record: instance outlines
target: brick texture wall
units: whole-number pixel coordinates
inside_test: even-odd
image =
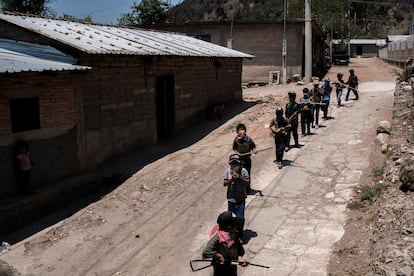
[[[0,75],[0,177],[2,185],[0,185],[0,197],[15,193],[17,189],[14,177],[14,143],[19,140],[24,140],[28,142],[31,155],[35,165],[31,175],[33,188],[38,188],[67,175],[78,172],[79,167],[77,157],[75,93],[74,86],[76,74],[68,72],[44,73],[32,72],[5,74]],[[39,97],[40,129],[12,133],[9,101],[13,99]]]
[[[148,144],[157,143],[156,82],[158,76],[170,75],[174,77],[175,129],[178,132],[204,118],[207,112],[207,108],[211,103],[224,102],[230,103],[241,101],[241,89],[240,85],[242,60],[231,58],[169,57],[159,57],[145,58],[133,56],[105,57],[83,57],[81,62],[100,66],[82,77],[81,85],[83,113],[82,119],[84,131],[81,145],[82,153],[82,165],[84,169],[91,169],[103,162],[123,152]]]
[[[249,60],[244,60],[243,67],[242,82],[246,83],[250,81],[260,81],[267,82],[269,77],[269,71],[282,70],[283,27],[283,21],[276,22],[238,23],[234,23],[231,35],[233,49],[254,55],[255,57]],[[304,75],[304,22],[299,20],[287,21],[286,30],[287,52],[287,72],[289,78],[297,74]],[[207,22],[205,23],[199,23],[180,25],[173,25],[169,24],[165,25],[155,26],[157,28],[170,31],[175,31],[195,35],[199,35],[210,36],[210,42],[223,46],[227,46],[227,42],[230,37],[230,23],[217,23]],[[323,32],[313,23],[313,58],[315,63],[323,64],[324,49],[323,40]]]

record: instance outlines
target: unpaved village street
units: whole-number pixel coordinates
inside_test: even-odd
[[[218,214],[227,208],[226,189],[223,185],[223,170],[228,166],[227,162],[235,135],[235,126],[239,123],[246,124],[248,133],[256,143],[258,150],[270,148],[252,156],[252,188],[259,192],[247,198],[245,234],[250,238],[245,246],[247,259],[254,263],[270,266],[269,269],[252,266],[238,268],[239,275],[276,276],[280,275],[315,276],[327,275],[327,268],[333,245],[342,237],[347,216],[347,205],[362,175],[368,167],[379,120],[391,120],[395,82],[395,68],[375,58],[364,59],[352,59],[349,66],[334,66],[327,75],[335,81],[337,72],[341,71],[347,80],[349,68],[353,68],[360,79],[360,100],[354,101],[352,92],[349,101],[343,101],[344,106],[337,108],[335,92],[332,93],[328,120],[321,120],[319,129],[313,128],[311,136],[299,137],[301,148],[294,148],[285,154],[285,166],[280,170],[275,163],[274,141],[268,128],[276,107],[287,103],[287,91],[295,91],[300,99],[303,88],[312,86],[293,83],[288,85],[257,87],[243,90],[244,103],[226,106],[223,120],[206,122],[171,141],[133,153],[107,168],[108,173],[123,173],[129,176],[127,180],[110,193],[67,218],[13,245],[9,251],[0,255],[0,259],[6,261],[23,275],[56,276],[65,275],[137,275],[206,276],[212,274],[212,267],[193,273],[189,265],[190,259],[199,259]],[[150,162],[152,156],[162,156]]]

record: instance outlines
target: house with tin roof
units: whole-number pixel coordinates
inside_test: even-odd
[[[0,178],[6,180],[0,191],[0,197],[17,192],[9,173],[13,159],[11,154],[14,143],[19,140],[26,140],[36,165],[33,171],[33,185],[38,188],[60,178],[93,169],[109,159],[132,149],[156,143],[161,139],[173,137],[191,125],[205,118],[208,107],[213,103],[233,102],[242,101],[241,80],[243,60],[254,56],[181,34],[145,29],[114,27],[23,15],[0,13],[0,38],[22,44],[29,43],[39,48],[34,53],[55,49],[68,59],[65,67],[60,67],[55,63],[47,63],[46,54],[40,56],[49,67],[39,67],[40,62],[34,54],[26,59],[16,54],[15,58],[23,61],[10,70],[0,69],[2,79],[0,93],[0,155],[12,157],[2,159]],[[14,116],[33,119],[29,126],[15,128]],[[16,99],[29,100],[30,117],[25,107],[13,108]],[[26,49],[23,53],[29,55],[30,51]]]
[[[380,49],[386,46],[387,44],[385,39],[352,39],[349,41],[350,47],[350,56],[355,58],[356,57],[377,57],[378,55],[379,49]]]
[[[256,58],[246,60],[243,64],[243,69],[242,82],[247,84],[262,83],[279,83],[282,77],[283,65],[282,51],[283,49],[283,38],[286,37],[286,69],[287,79],[294,80],[298,75],[300,80],[305,74],[305,19],[288,19],[285,26],[283,20],[265,21],[215,22],[211,21],[205,22],[191,22],[180,24],[167,23],[165,24],[158,24],[153,27],[161,30],[174,31],[184,33],[190,36],[195,37],[223,46],[254,55]],[[322,77],[326,71],[325,62],[325,41],[324,33],[313,19],[311,23],[312,29],[312,52],[313,76]]]

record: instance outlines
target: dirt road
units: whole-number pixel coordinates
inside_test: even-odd
[[[205,135],[199,135],[218,122],[209,122],[172,141],[167,141],[168,147],[180,147],[183,141],[195,141],[190,145],[175,151],[141,168],[138,164],[150,154],[144,150],[129,157],[126,164],[121,162],[114,166],[117,170],[134,174],[111,193],[68,218],[12,246],[11,250],[0,257],[25,275],[197,275],[202,276],[211,274],[209,269],[194,273],[190,269],[188,260],[198,258],[219,213],[226,209],[225,190],[222,184],[222,176],[235,134],[234,128],[239,123],[245,123],[259,150],[275,146],[268,132],[268,125],[274,114],[275,107],[286,102],[287,91],[294,90],[299,96],[304,86],[290,84],[286,86],[253,88],[244,90],[245,103],[227,108],[224,121]],[[246,246],[248,258],[255,262],[270,265],[271,269],[248,267],[239,269],[240,275],[325,275],[331,246],[343,235],[343,228],[346,218],[346,204],[363,171],[369,164],[368,158],[378,121],[391,118],[392,99],[395,83],[394,68],[376,59],[354,59],[348,67],[334,66],[329,74],[331,80],[336,79],[336,73],[341,70],[347,79],[349,68],[353,67],[361,82],[361,100],[344,102],[345,106],[338,108],[333,92],[329,115],[332,119],[322,122],[323,127],[313,130],[314,134],[299,140],[303,147],[289,151],[284,158],[291,164],[280,171],[274,163],[274,149],[266,150],[253,156],[252,187],[263,192],[263,197],[258,194],[249,196],[246,211],[246,233],[250,238]]]

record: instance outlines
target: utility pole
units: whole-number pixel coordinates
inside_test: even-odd
[[[232,13],[231,17],[231,21],[230,32],[229,39],[227,41],[227,48],[233,49],[232,48],[232,44],[233,40],[232,35],[233,31],[233,27],[234,13]]]
[[[304,80],[305,82],[309,82],[311,81],[312,73],[312,29],[311,8],[311,0],[305,0],[305,75]]]
[[[283,33],[282,52],[282,83],[285,84],[287,83],[287,51],[286,32],[286,18],[287,8],[286,4],[287,0],[284,0],[283,5],[283,10],[284,14],[283,19]]]

